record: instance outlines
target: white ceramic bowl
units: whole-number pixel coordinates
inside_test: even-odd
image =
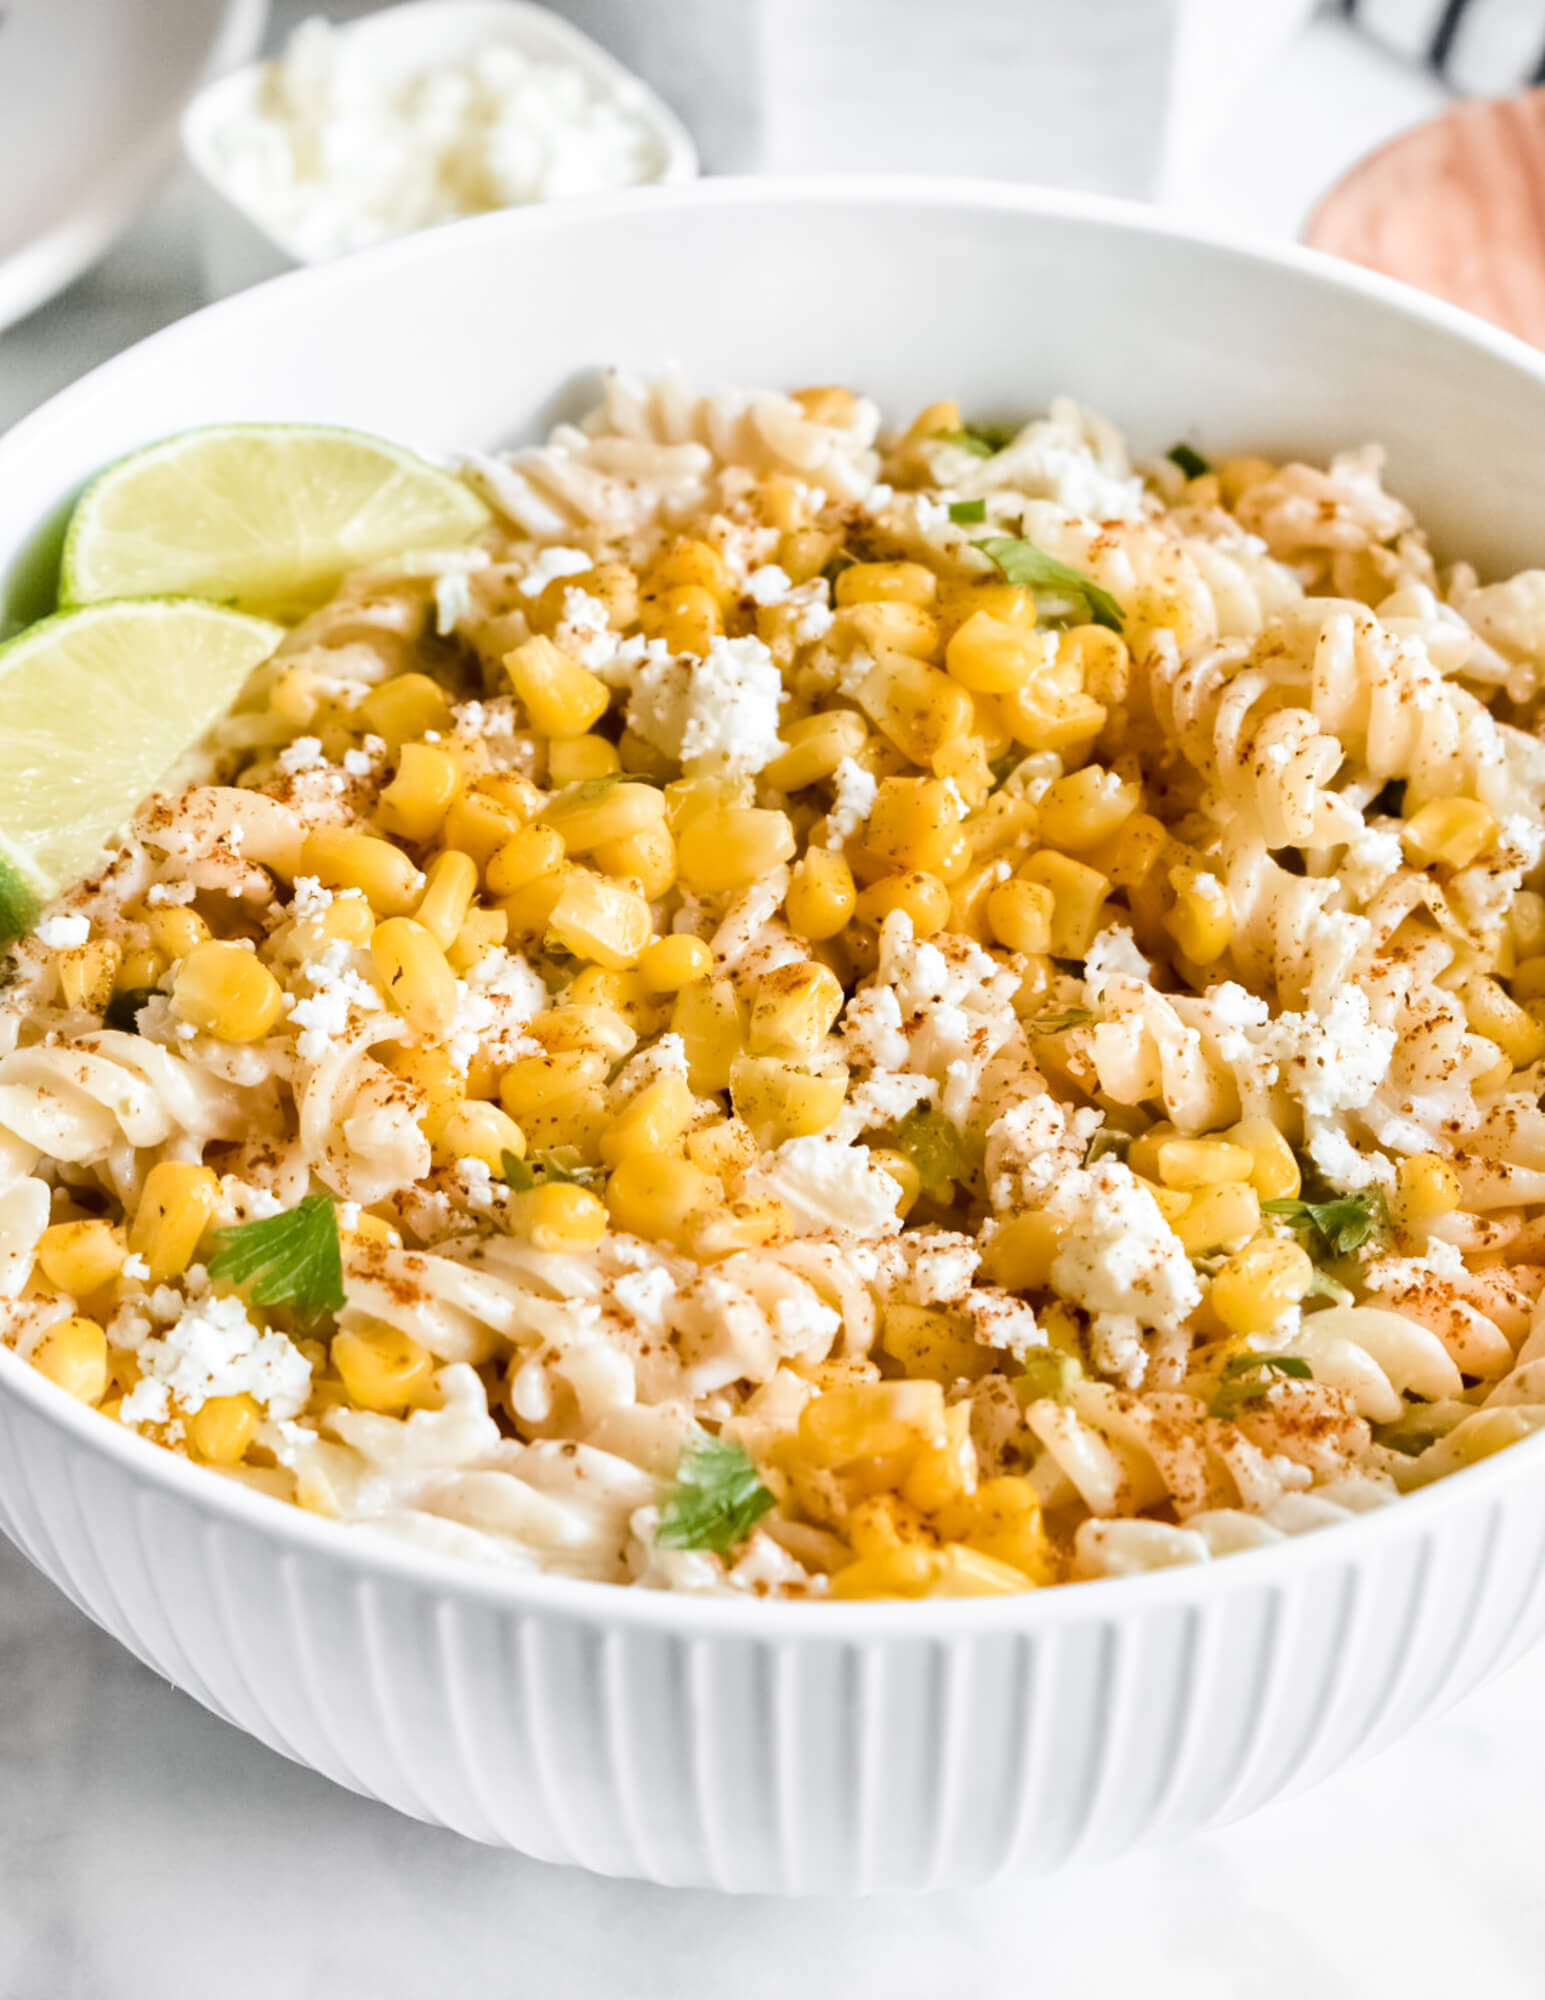
[[[533,59],[576,67],[597,90],[610,97],[623,90],[650,134],[656,166],[652,184],[676,184],[696,177],[697,155],[693,140],[678,118],[659,97],[596,42],[549,9],[523,0],[410,0],[341,27],[360,74],[392,82],[437,63],[456,63],[494,44],[513,48]],[[182,147],[198,188],[200,243],[207,295],[217,298],[310,262],[278,237],[229,185],[219,143],[221,132],[255,106],[265,65],[253,62],[209,85],[190,102],[181,120]]]
[[[671,1883],[783,1892],[907,1889],[1039,1870],[1233,1818],[1374,1748],[1511,1660],[1545,1628],[1545,1436],[1355,1523],[1201,1568],[994,1600],[828,1606],[689,1599],[563,1580],[513,1580],[426,1557],[239,1490],[105,1423],[0,1349],[0,1526],[92,1617],[201,1702],[278,1750],[405,1812],[545,1858]],[[1035,409],[1064,388],[1103,406],[1143,443],[1322,452],[1373,436],[1390,445],[1392,480],[1447,546],[1507,566],[1541,553],[1535,494],[1545,451],[1545,358],[1413,292],[1293,249],[1248,249],[1095,200],[965,184],[721,183],[463,223],[265,287],[174,326],[77,384],[0,441],[0,562],[20,577],[35,525],[105,460],[168,431],[218,419],[321,418],[383,430],[432,450],[532,435],[584,398],[591,365],[681,363],[704,383],[861,382],[902,414],[943,393],[983,418]]]

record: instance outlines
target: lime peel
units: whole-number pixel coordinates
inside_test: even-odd
[[[328,598],[346,572],[378,564],[413,548],[462,548],[489,527],[489,511],[460,479],[390,441],[338,427],[300,424],[236,424],[185,431],[124,458],[101,473],[80,499],[66,531],[61,570],[61,602],[74,607],[113,598],[171,595],[203,597],[247,611],[293,620]]]

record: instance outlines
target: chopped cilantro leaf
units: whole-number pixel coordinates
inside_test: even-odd
[[[1183,473],[1188,480],[1204,476],[1212,470],[1210,461],[1182,440],[1169,449],[1167,456]]]
[[[962,525],[981,523],[986,519],[986,504],[984,499],[973,499],[953,502],[949,504],[949,518],[953,524]]]
[[[661,1548],[709,1550],[723,1555],[746,1538],[761,1517],[775,1504],[774,1495],[763,1485],[749,1455],[738,1443],[699,1432],[686,1444],[678,1464],[676,1482],[664,1500],[655,1540]]]
[[[1094,1022],[1095,1016],[1090,1009],[1075,1005],[1056,1012],[1052,1012],[1034,1018],[1025,1024],[1031,1033],[1043,1035],[1057,1034]]]
[[[1262,1203],[1262,1212],[1286,1221],[1293,1230],[1311,1237],[1311,1254],[1340,1257],[1348,1255],[1367,1244],[1381,1240],[1389,1233],[1389,1222],[1383,1195],[1376,1190],[1360,1194],[1339,1196],[1327,1202],[1314,1202],[1298,1198],[1276,1198]]]
[[[963,427],[956,430],[940,430],[931,434],[934,441],[950,444],[983,459],[994,456],[1002,446],[993,434],[976,427]]]
[[[1123,615],[1116,599],[1090,578],[1053,557],[1026,538],[996,537],[972,543],[992,560],[1011,583],[1026,588],[1054,593],[1074,599],[1083,609],[1089,621],[1120,633],[1123,629]]]
[[[943,1113],[920,1105],[906,1115],[891,1131],[882,1136],[885,1144],[908,1159],[918,1172],[923,1193],[936,1200],[946,1202],[953,1198],[955,1184],[967,1180],[980,1153]]]
[[[1025,1355],[1023,1369],[1014,1386],[1023,1402],[1046,1399],[1062,1400],[1082,1377],[1083,1371],[1076,1357],[1048,1346]]]
[[[1130,1135],[1113,1130],[1103,1128],[1094,1132],[1087,1144],[1080,1164],[1087,1168],[1103,1158],[1112,1157],[1124,1161],[1132,1142]]]
[[[1270,1385],[1269,1381],[1258,1379],[1261,1371],[1270,1371],[1285,1378],[1313,1380],[1313,1371],[1309,1362],[1300,1356],[1239,1354],[1230,1358],[1222,1371],[1223,1383],[1209,1407],[1209,1414],[1215,1417],[1232,1417],[1244,1406],[1262,1399]]]
[[[134,988],[116,992],[109,1001],[103,1017],[105,1027],[133,1034],[138,1034],[137,1019],[138,1013],[155,995],[153,988]]]
[[[208,1264],[209,1275],[246,1288],[249,1301],[257,1305],[290,1305],[306,1315],[337,1311],[346,1303],[335,1207],[328,1196],[311,1196],[289,1211],[218,1231],[215,1238],[218,1248]]]
[[[574,1149],[563,1147],[552,1149],[536,1149],[528,1159],[521,1159],[508,1149],[501,1152],[501,1174],[507,1185],[515,1192],[528,1192],[539,1185],[559,1182],[588,1187],[602,1178],[602,1169],[585,1164]]]

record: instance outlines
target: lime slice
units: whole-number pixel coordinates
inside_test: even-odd
[[[294,618],[326,598],[349,569],[369,566],[410,549],[453,548],[470,542],[489,524],[488,510],[461,481],[388,441],[343,429],[298,425],[229,425],[181,433],[114,464],[86,490],[70,522],[62,558],[62,601],[78,605],[108,598],[184,595],[204,597],[266,615]]]
[[[49,618],[0,647],[0,939],[27,928],[40,905],[94,867],[106,842],[236,698],[249,674],[283,638],[282,627],[198,601],[146,600],[108,603]]]

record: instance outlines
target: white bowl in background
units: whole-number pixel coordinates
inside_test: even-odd
[[[1366,1754],[1510,1661],[1545,1629],[1545,1436],[1352,1523],[1207,1566],[991,1600],[827,1605],[690,1598],[462,1566],[284,1507],[169,1455],[84,1409],[0,1347],[0,1526],[89,1615],[206,1706],[285,1754],[407,1813],[540,1857],[668,1883],[787,1893],[920,1888],[1039,1871],[1225,1821]],[[1127,425],[1138,444],[1319,454],[1373,437],[1390,446],[1390,478],[1449,552],[1512,568],[1541,552],[1535,493],[1545,450],[1545,357],[1437,302],[1295,248],[1248,248],[1118,204],[986,184],[728,182],[502,214],[425,233],[268,286],[184,320],[87,377],[0,439],[0,571],[21,582],[36,528],[102,463],[169,431],[222,419],[324,419],[383,431],[432,451],[532,437],[585,402],[600,364],[681,365],[705,386],[843,380],[871,389],[896,417],[947,394],[983,420],[1035,410],[1066,389]]]
[[[163,0],[40,0],[40,4],[0,10],[0,328],[6,327],[63,289],[102,254],[149,198],[159,178],[175,162],[178,117],[185,102],[204,82],[247,60],[261,42],[268,0],[185,0],[170,9]]]
[[[588,36],[545,7],[522,0],[411,0],[337,28],[362,76],[394,82],[437,63],[456,63],[492,45],[509,46],[534,59],[561,62],[578,69],[595,88],[610,95],[626,90],[631,108],[649,129],[658,164],[650,185],[677,184],[697,176],[697,153],[688,131],[656,93]],[[194,172],[199,194],[199,233],[206,288],[216,298],[316,260],[285,243],[231,186],[220,156],[219,134],[255,106],[266,64],[252,63],[208,86],[189,103],[182,117],[182,149]]]

